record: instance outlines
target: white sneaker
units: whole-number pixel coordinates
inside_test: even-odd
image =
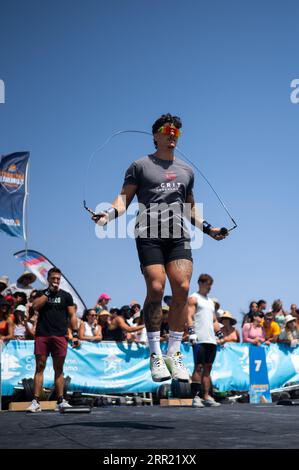
[[[31,412],[33,413],[37,412],[41,412],[42,410],[40,405],[36,399],[33,399],[31,404],[26,410],[27,412]]]
[[[210,397],[206,400],[202,400],[204,405],[204,406],[211,407],[216,407],[221,406],[220,403],[216,402],[213,398],[209,396]]]
[[[197,395],[193,398],[192,405],[192,407],[201,408],[205,407],[204,406],[204,405],[201,398]]]
[[[60,411],[67,408],[72,408],[72,407],[64,398],[61,403],[57,404],[59,403],[56,404],[55,411]]]
[[[183,362],[183,357],[182,355],[179,351],[169,356],[165,356],[165,362],[168,368],[168,369],[172,375],[172,379],[175,379],[184,382],[189,382],[189,373]]]
[[[171,379],[171,376],[162,356],[152,353],[150,357],[150,367],[152,376],[152,380],[155,382],[160,382],[165,381]]]

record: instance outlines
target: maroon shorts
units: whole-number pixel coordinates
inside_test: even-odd
[[[36,336],[35,339],[34,355],[44,355],[49,356],[50,354],[54,357],[65,357],[67,354],[67,343],[68,345],[67,339],[63,336]]]

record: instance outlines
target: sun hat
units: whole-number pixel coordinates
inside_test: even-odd
[[[4,284],[7,288],[9,284],[9,280],[8,276],[1,276],[0,279],[0,283]]]
[[[18,283],[22,284],[23,279],[25,278],[29,278],[31,283],[35,282],[37,278],[36,275],[29,271],[25,271],[17,280]]]
[[[220,322],[223,319],[230,319],[232,324],[233,325],[237,323],[237,320],[235,318],[234,319],[232,315],[229,311],[225,310],[223,314],[219,316]]]
[[[286,324],[292,321],[297,321],[297,319],[291,315],[287,315],[285,318],[285,324]]]
[[[97,315],[100,316],[112,316],[107,310],[103,310]]]

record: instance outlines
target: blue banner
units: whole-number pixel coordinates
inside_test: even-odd
[[[262,347],[257,347],[251,344],[249,347],[249,370],[250,386],[249,391],[250,399],[250,403],[272,403],[268,374],[268,369],[267,367],[265,349]]]
[[[26,231],[25,227],[24,216],[27,193],[27,175],[29,152],[16,152],[2,157],[0,163],[0,230],[11,236],[20,237],[26,239]]]
[[[149,349],[143,345],[123,343],[108,342],[94,343],[82,342],[80,349],[72,349],[69,345],[64,370],[64,374],[71,377],[71,383],[70,390],[79,390],[91,393],[131,393],[154,392],[161,384],[152,382],[149,367]],[[249,391],[249,344],[239,344],[229,343],[222,347],[218,347],[215,361],[213,365],[212,374],[213,385],[220,391]],[[12,395],[14,387],[24,378],[33,378],[35,369],[34,341],[13,341],[6,343],[2,355],[2,395]],[[271,389],[282,387],[289,382],[298,380],[299,368],[299,346],[292,348],[284,344],[274,344],[264,347],[270,385]],[[193,356],[192,349],[188,343],[184,343],[181,350],[184,356],[184,361],[191,375],[193,368]],[[49,358],[45,372],[44,385],[50,388],[53,384],[53,371],[51,358]],[[162,345],[164,352],[167,344]]]

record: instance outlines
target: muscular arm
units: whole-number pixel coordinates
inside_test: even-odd
[[[132,201],[137,191],[138,187],[135,185],[127,185],[122,187],[122,189],[119,195],[116,197],[112,203],[112,207],[114,207],[118,212],[118,217],[122,215],[125,212]]]
[[[193,325],[195,312],[196,312],[197,305],[197,301],[196,298],[191,296],[188,300],[188,307],[187,318],[187,325],[188,327],[192,327]]]
[[[75,306],[68,306],[67,309],[69,317],[70,325],[71,325],[72,331],[77,330],[78,330],[77,322],[77,318]]]
[[[39,311],[45,304],[48,300],[48,297],[44,294],[39,297],[34,299],[32,305],[33,309],[37,311]]]
[[[193,225],[200,229],[202,232],[203,228],[203,222],[204,220],[201,215],[196,205],[194,198],[193,192],[191,192],[187,197],[186,202],[189,206],[186,207],[186,216],[187,218],[191,223]]]

